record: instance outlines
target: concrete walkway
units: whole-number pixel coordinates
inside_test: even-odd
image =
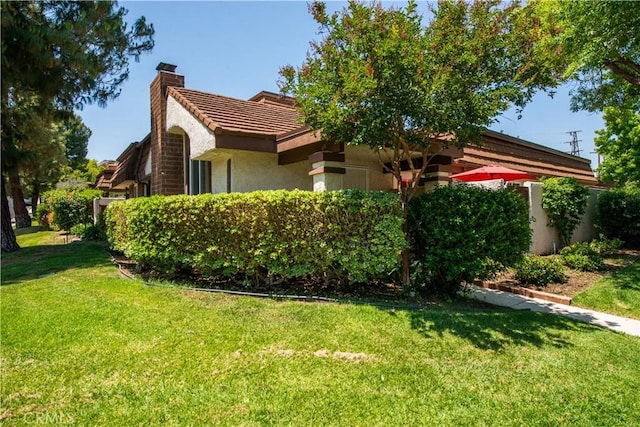
[[[530,298],[503,291],[482,288],[477,286],[466,286],[470,292],[470,296],[478,300],[494,305],[508,307],[518,310],[528,310],[565,316],[577,320],[631,335],[640,337],[640,321],[599,312],[573,306],[554,303],[538,299]]]

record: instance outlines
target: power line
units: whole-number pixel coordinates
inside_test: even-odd
[[[581,130],[577,130],[573,131],[565,132],[568,134],[572,137],[571,141],[564,142],[570,144],[571,148],[571,150],[569,154],[580,157],[580,152],[579,143],[583,140],[579,140],[577,134],[579,132],[581,132]]]

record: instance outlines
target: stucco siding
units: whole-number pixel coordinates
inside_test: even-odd
[[[384,174],[382,166],[379,161],[377,155],[370,148],[363,146],[347,146],[345,149],[345,161],[344,165],[347,170],[348,175],[350,166],[356,170],[366,168],[368,177],[368,189],[376,191],[381,190],[392,190],[393,186],[393,179],[391,174]],[[347,183],[351,180],[345,180]]]
[[[167,102],[166,124],[168,132],[177,131],[186,133],[190,142],[190,158],[199,160],[199,158],[209,151],[215,149],[215,134],[203,124],[173,98],[169,96]]]
[[[263,153],[238,150],[227,150],[217,149],[201,155],[200,160],[208,160],[212,162],[212,193],[227,192],[227,160],[231,159],[231,192],[247,192],[261,190],[275,190],[282,189],[291,190],[296,189],[312,191],[312,179],[308,174],[310,167],[309,162],[300,162],[283,166],[278,164],[278,156],[274,153]]]
[[[291,190],[296,189],[312,191],[312,179],[308,174],[310,167],[309,162],[300,162],[282,166],[278,166],[278,155],[274,153],[260,153],[245,151],[238,151],[232,154],[232,181],[231,190],[238,192],[245,192],[259,190],[273,190],[282,189]]]

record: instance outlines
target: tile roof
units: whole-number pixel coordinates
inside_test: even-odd
[[[177,100],[182,106],[193,114],[206,126],[214,132],[234,132],[265,136],[269,135],[273,136],[298,129],[301,125],[296,121],[299,116],[295,109],[288,107],[262,103],[250,100],[241,100],[224,96],[178,87],[170,87],[167,94]]]

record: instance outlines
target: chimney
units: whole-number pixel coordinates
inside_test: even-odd
[[[166,127],[167,99],[167,91],[169,87],[184,87],[184,76],[174,73],[177,66],[161,62],[156,68],[158,74],[150,85],[151,123],[151,145],[152,171],[151,180],[152,194],[162,194],[167,195],[184,193],[184,169],[183,136],[168,133]]]

